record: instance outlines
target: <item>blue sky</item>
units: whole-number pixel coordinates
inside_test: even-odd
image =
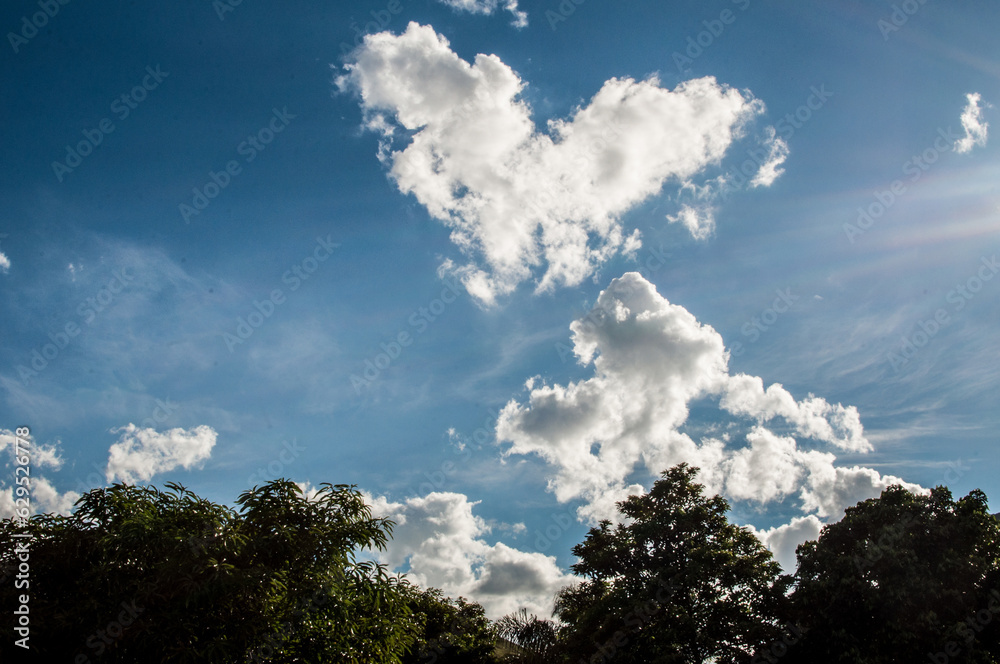
[[[522,605],[544,613],[589,525],[674,462],[698,464],[707,485],[730,499],[735,521],[755,527],[787,567],[796,544],[891,482],[1000,495],[997,438],[1000,167],[990,125],[997,123],[1000,8],[973,2],[655,2],[428,0],[321,3],[61,4],[43,1],[4,5],[0,251],[0,438],[29,426],[36,451],[35,509],[64,511],[81,491],[113,481],[180,482],[213,500],[229,502],[250,485],[283,475],[305,485],[355,483],[401,525],[385,561],[424,583],[478,599],[496,616]],[[12,506],[9,472],[0,509]]]

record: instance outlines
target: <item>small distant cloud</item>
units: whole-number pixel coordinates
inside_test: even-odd
[[[975,146],[984,147],[987,142],[989,124],[983,121],[982,111],[980,107],[981,97],[980,93],[971,93],[966,95],[968,103],[963,112],[961,118],[962,125],[966,135],[955,143],[955,151],[961,153],[969,153]],[[989,103],[984,106],[990,107]]]
[[[59,450],[59,441],[51,445],[40,444],[30,436],[15,436],[15,431],[8,429],[0,429],[0,451],[6,449],[10,456],[0,454],[0,464],[6,468],[0,475],[12,477],[17,455],[29,454],[32,466],[31,497],[30,509],[33,514],[43,514],[48,513],[69,514],[80,495],[73,491],[62,493],[57,490],[50,480],[34,471],[45,468],[59,470],[63,463]],[[18,504],[18,495],[15,495],[16,486],[12,481],[9,485],[0,478],[0,519],[14,518],[18,508],[23,506],[23,502]],[[17,444],[19,438],[23,443]]]
[[[62,467],[63,461],[58,450],[58,443],[51,445],[39,445],[29,435],[26,439],[30,447],[32,464],[37,467],[49,467],[57,470]],[[18,438],[24,439],[24,436],[16,437],[14,431],[7,429],[0,429],[0,449],[8,449],[12,459],[15,458],[16,442]]]
[[[750,188],[756,188],[761,186],[768,187],[784,173],[784,169],[780,167],[785,161],[789,155],[789,149],[787,143],[781,138],[776,137],[776,130],[772,127],[768,127],[768,137],[765,144],[768,150],[767,159],[761,164],[757,173],[750,183]]]
[[[519,10],[517,0],[504,0],[502,3],[498,0],[438,0],[442,3],[449,6],[458,11],[466,11],[477,14],[492,15],[499,6],[513,15],[512,25],[518,28],[522,28],[528,26],[528,18],[526,13]]]
[[[675,215],[667,215],[668,221],[672,223],[681,223],[687,228],[695,239],[701,240],[706,239],[711,236],[715,229],[714,208],[708,207],[693,207],[689,205],[683,205],[680,211]]]
[[[0,250],[0,273],[7,273],[11,265],[11,262],[7,256]],[[5,239],[8,235],[0,232],[0,240]]]

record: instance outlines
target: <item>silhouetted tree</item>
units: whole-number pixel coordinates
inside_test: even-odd
[[[444,597],[440,590],[411,587],[408,592],[408,605],[418,626],[417,638],[407,649],[402,659],[404,664],[490,664],[496,661],[493,656],[496,643],[495,630],[486,617],[482,606],[461,597],[454,599]]]
[[[795,621],[807,632],[789,652],[786,662],[871,664],[927,662],[993,664],[1000,661],[1000,523],[988,512],[986,495],[977,489],[956,502],[945,487],[934,488],[929,495],[916,495],[899,486],[891,486],[878,497],[849,508],[841,521],[824,527],[819,539],[799,546],[796,585],[792,598]]]
[[[585,580],[560,592],[556,606],[557,616],[567,624],[562,633],[566,656],[570,662],[611,661],[627,664],[730,662],[749,661],[757,648],[780,635],[777,619],[785,585],[779,576],[780,568],[760,541],[749,531],[727,522],[728,503],[721,497],[705,497],[702,485],[693,482],[698,469],[682,464],[665,471],[647,494],[632,496],[617,504],[625,522],[613,527],[607,520],[590,530],[584,542],[572,550],[579,560],[571,569]]]
[[[534,615],[529,615],[526,609],[522,608],[517,612],[502,617],[496,624],[497,634],[513,646],[514,652],[505,657],[502,661],[512,664],[545,664],[556,660],[557,632],[555,623],[549,620],[541,619]]]
[[[0,590],[5,622],[9,624],[17,593],[30,594],[31,648],[28,654],[5,637],[0,645],[3,661],[122,662],[397,662],[417,630],[405,601],[405,582],[388,574],[382,566],[355,557],[358,549],[385,547],[393,523],[372,516],[361,494],[352,486],[324,484],[310,500],[289,480],[277,480],[239,495],[236,510],[202,499],[180,486],[168,483],[168,491],[120,484],[85,493],[71,516],[41,515],[32,517],[24,528],[10,519],[0,521],[0,576],[16,569],[16,534],[30,532],[30,587],[25,592],[7,582]]]

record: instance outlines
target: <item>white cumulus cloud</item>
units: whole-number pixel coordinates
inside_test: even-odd
[[[626,233],[620,220],[625,212],[662,189],[667,182],[683,183],[720,161],[751,120],[765,110],[762,101],[707,77],[683,82],[672,90],[662,87],[656,78],[639,81],[629,78],[611,78],[591,99],[565,119],[550,120],[545,132],[535,126],[528,104],[519,96],[526,83],[495,55],[478,54],[470,65],[451,50],[448,41],[429,27],[411,23],[402,35],[382,33],[367,36],[337,85],[359,92],[368,127],[382,134],[380,154],[400,192],[411,194],[434,216],[450,228],[452,241],[466,257],[466,263],[445,262],[445,268],[459,277],[469,292],[486,306],[534,276],[537,291],[579,284],[615,253],[633,251],[640,245],[638,232]],[[704,212],[698,224],[686,224],[697,234],[707,233]]]
[[[721,336],[682,307],[667,301],[637,272],[617,278],[600,294],[592,314],[571,324],[573,349],[581,364],[593,366],[593,377],[563,385],[528,380],[526,401],[511,400],[501,412],[497,425],[497,440],[506,446],[505,455],[537,455],[552,468],[548,486],[559,501],[583,500],[577,516],[591,522],[604,518],[616,519],[614,501],[643,489],[629,479],[639,469],[654,475],[682,461],[701,468],[699,479],[709,489],[734,499],[766,504],[791,498],[802,512],[820,518],[839,518],[845,507],[874,496],[891,484],[902,484],[913,491],[921,488],[868,468],[835,466],[836,454],[812,448],[823,445],[855,453],[870,451],[856,407],[833,404],[813,395],[798,401],[778,383],[765,388],[761,378],[728,372],[728,355]],[[694,439],[683,430],[693,401],[702,405],[717,400],[720,425],[747,428],[745,434]],[[792,435],[780,435],[765,426],[783,425]]]
[[[740,500],[751,500],[763,503],[783,498],[796,490],[803,471],[797,459],[797,446],[794,438],[778,436],[765,429],[757,427],[746,436],[750,446],[737,450],[724,462],[726,483],[725,492],[732,498]]]
[[[449,6],[456,10],[470,12],[476,14],[492,15],[500,5],[503,9],[510,12],[513,16],[512,25],[519,28],[528,26],[528,17],[526,13],[518,9],[518,4],[517,0],[504,0],[502,3],[497,0],[439,0],[444,4]]]
[[[216,442],[217,434],[211,427],[203,425],[187,430],[176,428],[160,433],[151,428],[140,428],[131,423],[111,431],[121,434],[119,440],[110,447],[106,476],[108,482],[112,482],[116,477],[123,482],[147,481],[155,475],[181,467],[189,469],[208,459]]]
[[[813,451],[803,455],[803,462],[809,472],[806,486],[802,489],[803,511],[814,512],[820,517],[838,519],[846,508],[862,500],[877,496],[890,485],[897,484],[915,493],[926,492],[923,488],[894,476],[883,476],[873,469],[856,466],[848,468],[834,466],[834,455]]]
[[[797,565],[796,550],[797,546],[807,541],[818,539],[824,523],[813,514],[801,517],[795,517],[789,523],[764,530],[750,528],[771,552],[787,574],[794,571]]]
[[[961,123],[966,135],[955,142],[955,151],[961,153],[969,153],[975,146],[984,147],[987,142],[989,124],[983,121],[983,115],[980,107],[981,97],[979,93],[966,94],[967,104],[961,116]]]
[[[47,467],[57,470],[62,467],[63,461],[58,450],[58,443],[50,445],[43,445],[36,442],[32,436],[22,436],[20,440],[28,442],[17,447],[15,432],[8,429],[0,429],[0,448],[6,449],[13,459],[17,451],[22,456],[28,455],[31,466],[35,468],[42,468]]]
[[[859,412],[852,406],[832,405],[810,394],[806,400],[798,401],[779,384],[772,384],[765,391],[761,377],[739,374],[730,378],[720,404],[722,408],[731,413],[751,416],[761,421],[767,421],[779,416],[794,424],[799,435],[827,442],[845,450],[859,452],[870,452],[873,448],[864,436]]]
[[[6,476],[13,476],[14,480],[10,485],[0,480],[0,518],[13,518],[16,514],[16,508],[28,506],[31,514],[47,513],[68,514],[80,495],[72,490],[61,494],[48,479],[39,473],[39,469],[50,468],[56,470],[61,468],[63,461],[59,453],[58,444],[46,445],[39,444],[31,435],[20,437],[22,443],[17,445],[14,431],[7,429],[0,429],[0,449],[6,449],[9,454],[5,460]],[[25,496],[18,492],[17,479],[28,477],[29,483],[27,487],[31,494]],[[29,475],[16,472],[15,468],[25,466],[17,462],[19,458],[28,458],[27,468]]]
[[[515,549],[501,542],[489,544],[484,538],[491,530],[487,523],[472,512],[476,504],[460,493],[434,492],[422,497],[414,497],[401,502],[393,502],[384,497],[368,498],[374,515],[390,517],[396,524],[387,552],[378,555],[379,560],[394,569],[409,565],[408,578],[420,586],[440,588],[448,595],[470,597],[481,603],[489,616],[494,619],[523,607],[540,616],[550,616],[555,592],[570,582],[571,578],[560,570],[554,557]]]

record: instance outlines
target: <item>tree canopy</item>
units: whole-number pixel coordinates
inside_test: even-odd
[[[85,493],[71,516],[41,515],[29,519],[31,573],[30,577],[31,653],[38,661],[93,662],[397,662],[417,629],[406,602],[405,583],[374,562],[357,559],[359,549],[383,549],[391,533],[392,522],[373,517],[360,492],[351,486],[324,484],[308,499],[293,482],[279,479],[239,495],[236,510],[202,499],[180,486],[168,483],[167,490],[119,484]],[[7,571],[14,567],[15,521],[0,521],[0,563]],[[25,655],[6,638],[1,647],[6,661]],[[4,606],[14,606],[13,586],[6,583],[0,591]]]
[[[945,487],[934,488],[928,495],[916,495],[896,485],[885,490],[879,498],[867,500],[849,508],[841,521],[825,526],[818,540],[805,543],[797,550],[798,564],[791,607],[797,622],[807,634],[788,652],[790,662],[839,662],[855,664],[878,664],[924,662],[1000,663],[1000,617],[1000,580],[1000,522],[989,513],[985,494],[977,490],[956,501]]]
[[[986,495],[977,490],[956,501],[944,486],[919,495],[896,486],[847,510],[842,520],[824,527],[818,539],[799,546],[796,574],[785,575],[755,534],[728,521],[729,504],[694,481],[698,470],[681,463],[663,473],[648,492],[619,502],[620,524],[602,521],[571,551],[579,559],[571,568],[580,580],[556,594],[555,622],[519,611],[491,623],[480,604],[412,585],[363,553],[386,548],[394,523],[374,515],[355,486],[325,484],[307,497],[293,481],[277,480],[241,493],[233,507],[215,504],[174,483],[160,489],[119,484],[85,493],[71,515],[35,515],[26,522],[0,519],[0,603],[18,607],[20,593],[30,593],[31,650],[25,654],[10,637],[0,642],[0,661],[129,662],[452,664],[778,664],[912,664],[1000,664],[1000,520],[989,513]],[[30,558],[29,587],[12,583],[25,548]]]
[[[489,664],[495,661],[493,657],[496,646],[496,634],[481,605],[461,598],[453,599],[444,596],[440,590],[410,587],[408,593],[408,605],[418,626],[418,635],[407,648],[402,660],[404,664]]]
[[[611,661],[627,664],[726,662],[747,661],[759,645],[779,636],[778,611],[783,591],[779,566],[753,533],[730,523],[726,517],[729,507],[724,498],[705,496],[702,485],[693,482],[698,469],[682,464],[664,472],[648,493],[629,497],[618,505],[625,522],[613,527],[607,520],[590,530],[584,542],[572,550],[579,560],[571,569],[585,580],[562,591],[557,600],[557,616],[564,622],[563,639],[568,661]]]

